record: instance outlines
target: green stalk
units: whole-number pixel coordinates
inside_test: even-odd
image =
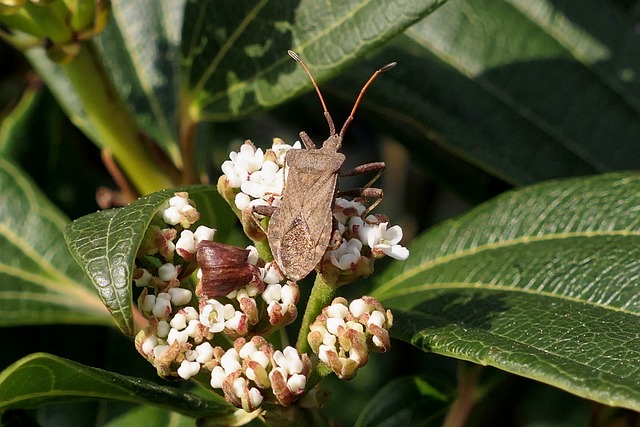
[[[317,316],[321,313],[322,309],[330,304],[334,297],[337,287],[327,283],[323,280],[322,275],[317,274],[304,314],[296,346],[297,350],[301,353],[307,353],[310,349],[307,339],[307,336],[309,332],[310,324],[314,322]]]
[[[114,158],[127,177],[141,194],[146,194],[175,185],[146,148],[141,132],[130,113],[114,90],[94,47],[89,43],[83,43],[79,53],[70,63],[59,66],[68,79],[86,114],[86,119],[75,120],[76,124],[89,126],[95,138],[94,143],[102,148],[110,150]]]

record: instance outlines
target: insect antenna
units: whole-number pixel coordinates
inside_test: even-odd
[[[297,53],[291,50],[288,50],[287,53],[296,61],[301,65],[307,74],[311,81],[318,95],[322,105],[325,117],[329,126],[330,135],[336,135],[336,131],[334,123],[328,110],[320,90],[314,78],[309,70],[306,65]]]
[[[349,116],[346,120],[340,132],[339,136],[342,138],[344,135],[348,127],[354,119],[354,115],[364,94],[368,88],[379,74],[383,73],[396,66],[397,62],[392,62],[387,64],[376,71],[373,74],[362,88],[355,102],[351,112]]]

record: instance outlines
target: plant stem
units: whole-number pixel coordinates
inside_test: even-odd
[[[444,427],[461,427],[465,425],[472,409],[477,400],[476,387],[483,367],[478,365],[469,366],[467,362],[458,362],[458,377],[457,398],[449,409],[448,413],[442,425]]]
[[[325,282],[320,274],[317,274],[304,314],[296,346],[297,350],[301,353],[307,353],[310,349],[307,339],[310,325],[321,312],[323,308],[330,304],[334,297],[337,288],[334,286]]]
[[[83,43],[79,53],[70,63],[59,66],[68,80],[84,111],[85,117],[71,117],[88,135],[92,136],[95,144],[102,148],[108,148],[117,162],[128,178],[140,193],[146,194],[175,185],[146,148],[143,136],[132,116],[114,90],[92,43]],[[91,132],[86,132],[88,127]]]

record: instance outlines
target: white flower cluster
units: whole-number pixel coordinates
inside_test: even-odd
[[[239,151],[230,153],[230,160],[223,162],[222,169],[229,187],[235,189],[234,205],[241,211],[257,205],[265,205],[278,206],[283,193],[286,169],[284,163],[287,150],[301,148],[299,140],[291,146],[283,143],[281,139],[275,139],[272,146],[265,154],[260,147],[256,149],[250,141],[246,141]],[[345,271],[354,270],[361,256],[378,258],[386,255],[398,260],[406,260],[409,255],[409,250],[399,244],[403,236],[402,229],[396,225],[389,228],[389,222],[382,220],[380,216],[369,215],[365,220],[361,216],[367,208],[361,203],[336,197],[334,216],[338,221],[343,240],[338,249],[326,252],[325,259],[338,269]]]
[[[322,312],[311,326],[307,339],[312,349],[323,363],[332,369],[337,376],[342,379],[351,379],[356,375],[358,368],[367,363],[369,351],[385,352],[390,348],[390,338],[387,330],[392,326],[392,316],[389,310],[385,310],[379,302],[371,297],[364,296],[353,301],[349,305],[346,299],[340,297],[335,299],[330,306],[324,308]]]
[[[255,335],[250,342],[240,338],[234,343],[234,347],[229,349],[221,356],[217,365],[212,368],[210,384],[212,388],[222,389],[227,400],[237,406],[251,412],[259,407],[262,403],[266,392],[272,393],[275,398],[281,405],[288,406],[304,391],[310,369],[310,361],[306,355],[301,355],[294,347],[287,347],[282,351],[276,350],[263,338]]]
[[[403,236],[401,227],[395,226],[388,228],[388,221],[383,221],[379,216],[369,215],[364,221],[360,215],[365,211],[366,207],[358,201],[351,201],[341,198],[337,198],[333,216],[338,220],[338,225],[343,241],[338,249],[326,252],[325,257],[336,267],[345,271],[351,269],[358,261],[362,253],[363,246],[366,245],[370,249],[373,259],[386,255],[398,260],[406,260],[409,255],[408,249],[398,244]]]
[[[241,211],[249,207],[259,205],[271,205],[276,206],[282,195],[285,180],[284,163],[286,152],[290,149],[300,149],[302,144],[298,141],[292,145],[285,144],[281,139],[275,138],[271,148],[265,154],[261,148],[256,149],[250,141],[246,141],[242,146],[239,152],[231,152],[228,160],[223,163],[221,168],[228,181],[230,187],[240,189],[235,198],[235,206]]]
[[[137,265],[134,282],[144,288],[137,304],[141,311],[149,320],[150,325],[142,330],[136,338],[136,346],[139,352],[155,366],[161,376],[186,379],[207,377],[212,387],[221,388],[230,402],[249,411],[255,410],[266,396],[285,405],[292,403],[304,390],[310,366],[307,355],[301,356],[291,347],[278,352],[259,335],[247,342],[243,337],[252,334],[265,334],[274,328],[289,324],[296,318],[299,290],[296,284],[281,284],[284,280],[274,263],[261,263],[256,249],[250,246],[246,261],[259,270],[264,285],[246,284],[223,297],[209,298],[195,290],[199,303],[193,303],[193,291],[180,285],[195,269],[199,242],[213,239],[215,230],[201,225],[193,232],[188,229],[199,218],[199,214],[189,201],[187,193],[177,193],[157,214],[169,226],[165,228],[155,225],[149,228],[135,262],[146,264],[148,268]],[[227,349],[210,344],[219,333],[235,344],[233,348]],[[260,322],[260,313],[266,313],[269,321]],[[230,261],[230,269],[237,265]],[[198,269],[198,278],[203,276]],[[148,261],[155,257],[157,262]]]

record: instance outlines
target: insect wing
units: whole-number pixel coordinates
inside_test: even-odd
[[[320,261],[329,244],[333,222],[332,213],[338,172],[344,160],[344,155],[328,150],[319,149],[315,150],[290,150],[286,158],[288,172],[281,204],[270,219],[269,226],[269,242],[274,258],[287,277],[295,281],[302,279],[311,272]]]

